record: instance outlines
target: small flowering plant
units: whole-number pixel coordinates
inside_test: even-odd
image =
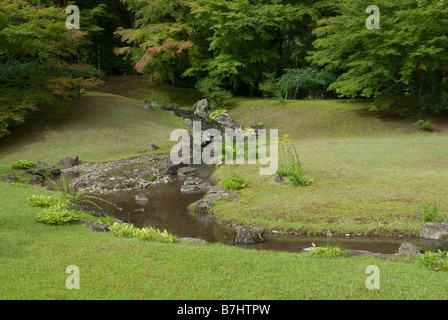
[[[426,268],[430,270],[437,271],[448,271],[448,263],[447,252],[445,251],[441,251],[440,249],[435,252],[427,251],[421,256],[418,259],[419,264]]]
[[[281,159],[279,167],[277,174],[281,176],[288,176],[294,186],[308,186],[314,183],[313,179],[306,178],[303,173],[302,165],[297,151],[292,144],[292,139],[289,138],[289,134],[285,134],[282,138],[277,141],[279,143],[281,150]]]
[[[447,225],[447,221],[448,219],[441,215],[437,206],[434,201],[430,201],[421,204],[417,212],[417,217],[421,220],[425,221],[426,222],[442,222],[443,225]]]

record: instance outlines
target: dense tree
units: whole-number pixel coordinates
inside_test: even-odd
[[[180,76],[185,69],[189,67],[191,59],[194,59],[195,48],[193,42],[189,39],[193,31],[187,24],[185,20],[189,19],[188,13],[188,9],[181,1],[169,0],[123,0],[135,17],[134,28],[119,28],[116,33],[129,45],[117,49],[115,53],[129,57],[135,64],[135,70],[141,73],[150,75],[155,80],[175,82]]]
[[[305,65],[304,57],[311,42],[310,37],[313,19],[313,9],[304,2],[297,4],[283,4],[279,1],[266,1],[242,0],[234,1],[212,0],[187,0],[183,1],[163,0],[140,1],[136,0],[124,0],[137,17],[135,29],[121,29],[117,32],[130,46],[117,50],[118,53],[132,55],[136,62],[137,71],[149,74],[157,79],[174,81],[181,76],[193,77],[198,80],[199,89],[206,91],[203,87],[222,86],[235,90],[245,85],[250,96],[265,79],[268,73],[280,73],[282,69],[290,66]]]
[[[0,137],[8,133],[8,127],[23,123],[27,114],[40,108],[56,107],[65,99],[76,96],[84,89],[90,88],[98,82],[91,78],[93,71],[89,66],[73,63],[78,50],[86,43],[86,32],[78,30],[67,30],[65,23],[67,16],[64,11],[59,8],[43,6],[35,3],[38,1],[12,1],[0,0]]]
[[[213,54],[185,72],[188,74],[194,74],[198,76],[217,76],[228,80],[233,90],[242,85],[247,85],[249,96],[253,96],[255,90],[264,80],[267,73],[276,72],[296,62],[287,54],[290,46],[303,41],[300,36],[312,22],[312,10],[303,3],[295,4],[283,4],[279,1],[254,1],[242,0],[238,1],[206,0],[186,0],[191,9],[191,13],[194,18],[191,23],[197,32],[205,34],[210,30],[209,44],[206,49]]]
[[[370,2],[366,0],[357,1],[349,0],[341,0],[337,2],[327,2],[328,7],[338,14],[322,19],[314,32],[318,38],[314,43],[316,50],[310,55],[310,61],[317,65],[336,71],[341,75],[330,87],[343,97],[355,97],[359,96],[378,99],[383,102],[387,101],[386,107],[396,100],[392,97],[407,95],[417,95],[422,102],[427,95],[439,101],[429,107],[436,111],[446,108],[444,96],[447,92],[446,79],[448,56],[448,9],[446,1],[409,0],[393,1],[380,0],[375,2],[381,11],[380,29],[367,29],[365,23],[368,15],[364,13]]]

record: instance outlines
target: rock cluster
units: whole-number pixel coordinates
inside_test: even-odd
[[[198,177],[187,177],[184,182],[183,186],[180,188],[181,193],[187,193],[198,192],[202,191],[207,190],[211,188],[211,184]]]
[[[105,194],[118,191],[128,191],[136,189],[142,189],[154,184],[165,183],[172,181],[171,175],[178,170],[177,166],[173,166],[168,155],[148,155],[106,163],[83,163],[79,165],[61,170],[62,175],[68,177],[74,177],[71,184],[75,189],[96,194]]]

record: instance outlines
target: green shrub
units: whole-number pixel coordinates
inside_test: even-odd
[[[68,210],[66,208],[63,204],[58,204],[48,208],[43,210],[43,211],[36,215],[36,220],[42,223],[56,225],[60,225],[77,221],[81,218]]]
[[[68,201],[63,199],[58,198],[54,196],[46,195],[34,195],[32,196],[26,200],[27,205],[31,206],[32,207],[38,207],[47,208],[53,206],[59,205],[67,207],[68,203]]]
[[[422,266],[430,270],[439,271],[448,271],[448,259],[446,255],[448,253],[445,251],[438,250],[437,252],[425,251],[425,253],[421,256],[417,258],[418,263]]]
[[[115,223],[115,219],[111,216],[104,216],[106,217],[102,217],[100,220],[101,223],[112,225]]]
[[[259,84],[259,89],[263,92],[263,96],[266,97],[274,96],[277,91],[279,91],[279,88],[278,81],[275,76],[275,73],[266,73],[262,75],[266,78],[264,82]]]
[[[313,242],[312,244],[313,248],[310,252],[312,256],[319,257],[333,258],[340,257],[348,255],[347,254],[344,250],[338,247],[317,247]]]
[[[428,201],[420,205],[420,207],[417,213],[418,218],[426,222],[441,222],[445,220],[444,216],[440,215],[439,210],[436,204],[432,201]]]
[[[291,94],[293,98],[306,97],[315,99],[320,98],[324,98],[326,95],[328,86],[336,80],[336,75],[327,70],[321,70],[314,68],[304,68],[302,69],[290,69],[286,70],[285,74],[281,76],[278,82],[279,89],[281,93]]]
[[[165,242],[169,242],[171,243],[176,241],[176,238],[165,230],[161,233],[159,229],[155,229],[150,227],[147,227],[143,228],[135,228],[134,231],[134,237],[141,241],[152,241]]]
[[[283,106],[286,105],[287,101],[288,94],[287,92],[283,95],[281,91],[277,91],[276,90],[275,95],[277,101],[277,105],[278,104]]]
[[[110,226],[110,231],[111,231],[113,235],[120,237],[133,237],[134,233],[133,234],[134,228],[135,227],[131,224],[123,223],[121,224],[116,222]]]
[[[38,165],[34,162],[29,160],[21,160],[14,162],[10,165],[11,169],[16,170],[26,170],[37,166]]]
[[[172,243],[177,241],[176,237],[170,234],[165,230],[162,233],[159,229],[151,228],[153,227],[137,228],[132,225],[133,224],[123,223],[121,224],[116,222],[110,226],[110,230],[115,236],[122,237],[131,238],[135,238],[141,241],[150,241],[167,242]]]
[[[209,100],[210,104],[209,106],[212,110],[220,105],[226,100],[232,98],[232,93],[224,88],[223,87],[222,79],[216,76],[209,76],[201,79],[196,83],[196,88],[203,96]]]
[[[221,180],[219,184],[223,187],[229,190],[238,190],[246,187],[247,183],[244,177],[233,174],[232,174],[225,177]]]
[[[424,130],[429,131],[433,131],[435,126],[435,125],[428,121],[420,119],[414,124],[419,126]]]
[[[210,120],[214,120],[214,119],[218,118],[221,113],[228,113],[228,109],[224,108],[219,108],[215,110],[210,114],[209,118]]]

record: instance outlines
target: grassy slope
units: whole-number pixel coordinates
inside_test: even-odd
[[[164,84],[158,85],[153,84],[148,80],[140,76],[114,76],[108,78],[107,84],[102,89],[103,92],[111,93],[143,101],[143,100],[147,100],[149,103],[153,101],[166,106],[172,103],[178,104],[178,107],[192,107],[196,102],[202,98],[200,93],[196,90],[185,88],[173,88],[172,86]]]
[[[33,216],[39,209],[23,206],[25,199],[34,194],[52,193],[35,187],[0,182],[0,299],[7,299],[445,299],[448,287],[445,274],[421,269],[416,263],[399,260],[386,261],[370,258],[340,258],[323,260],[303,254],[253,251],[224,245],[162,244],[116,238],[109,234],[99,234],[88,231],[85,225],[74,225],[55,227],[36,223]],[[75,103],[77,109],[71,116],[38,125],[29,124],[1,142],[0,161],[3,174],[11,161],[26,158],[53,162],[66,155],[79,154],[82,160],[104,161],[134,155],[136,150],[147,148],[150,143],[162,144],[168,131],[180,124],[172,115],[142,112],[141,103],[115,96],[92,93]],[[366,279],[365,268],[373,264],[381,269],[381,290],[367,290],[364,284]],[[68,265],[77,265],[81,271],[81,290],[69,290],[65,288],[66,275],[65,270]],[[165,124],[158,132],[154,131],[154,122]],[[232,112],[239,111],[237,106]]]
[[[445,196],[446,183],[448,176],[446,169],[448,164],[447,128],[443,122],[437,124],[438,131],[431,133],[423,132],[413,125],[414,121],[401,121],[378,117],[368,113],[366,103],[346,103],[339,101],[299,101],[280,106],[271,100],[234,99],[231,103],[231,115],[246,125],[263,121],[268,129],[279,129],[279,135],[289,134],[301,158],[306,176],[315,179],[315,185],[304,188],[275,183],[271,177],[260,176],[257,167],[246,165],[221,169],[214,175],[218,179],[231,172],[238,173],[246,177],[251,187],[238,192],[242,200],[237,203],[219,203],[216,213],[220,219],[251,225],[259,225],[269,229],[298,230],[313,233],[326,233],[329,229],[337,233],[391,234],[402,233],[417,235],[423,222],[417,219],[416,213],[420,203],[431,200],[435,201],[443,214],[447,214],[448,200]]]
[[[62,114],[55,114],[33,121],[22,126],[11,135],[4,138],[0,141],[0,168],[3,168],[3,173],[9,163],[21,159],[38,160],[53,163],[62,158],[73,155],[78,155],[81,161],[108,161],[135,156],[137,151],[151,151],[150,144],[156,144],[161,148],[159,152],[168,153],[174,143],[169,141],[171,130],[184,127],[183,122],[176,117],[166,112],[145,110],[142,103],[132,99],[106,93],[89,93],[81,99],[73,101],[71,106]]]

